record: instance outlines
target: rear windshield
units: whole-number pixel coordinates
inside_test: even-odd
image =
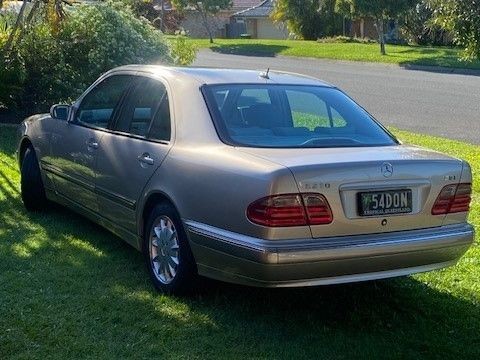
[[[203,91],[218,132],[223,142],[238,146],[291,148],[308,147],[341,147],[384,146],[397,144],[396,140],[384,129],[364,110],[338,89],[319,86],[278,85],[260,84],[248,85],[236,84],[206,85]]]

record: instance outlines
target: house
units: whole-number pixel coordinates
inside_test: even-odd
[[[361,38],[367,38],[375,40],[378,39],[378,34],[374,19],[370,17],[362,17],[354,20],[349,24],[349,28],[348,35],[352,37]],[[394,42],[400,40],[398,21],[390,19],[392,20],[388,20],[384,26],[385,37],[386,41],[390,41]]]
[[[227,26],[231,21],[232,15],[236,13],[253,7],[257,5],[262,1],[259,0],[233,0],[232,5],[229,9],[221,10],[214,16],[209,16],[208,22],[214,37],[218,37],[223,38],[227,37]],[[207,38],[208,34],[203,23],[203,20],[200,14],[196,10],[188,10],[176,14],[179,19],[178,23],[178,27],[186,31],[191,37],[198,38]],[[176,12],[177,11],[168,5],[166,11]],[[166,3],[170,1],[165,0]]]
[[[274,9],[274,0],[265,0],[258,4],[248,9],[237,12],[232,15],[232,24],[243,24],[244,33],[249,34],[252,38],[275,39],[284,39],[288,38],[289,32],[284,24],[278,24],[274,23],[270,16]],[[237,37],[238,33],[234,34],[232,32],[230,37]]]
[[[208,22],[214,37],[221,38],[231,38],[240,37],[241,34],[248,34],[253,38],[263,38],[282,39],[287,37],[288,33],[285,26],[274,24],[269,15],[273,12],[274,5],[272,0],[233,0],[231,8],[219,11],[215,16],[209,16]],[[178,18],[177,27],[186,31],[191,37],[198,38],[207,38],[208,34],[200,13],[192,9],[179,13],[171,6],[169,1],[165,0],[164,11],[174,14]],[[157,4],[154,9],[160,10],[160,6]],[[161,0],[153,0],[157,3]]]

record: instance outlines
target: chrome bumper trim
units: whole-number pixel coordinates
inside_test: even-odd
[[[289,264],[309,262],[389,255],[398,253],[419,252],[433,249],[464,246],[473,242],[474,234],[473,227],[466,223],[432,228],[384,233],[336,237],[284,240],[267,240],[251,237],[186,219],[185,223],[190,233],[194,235],[192,241],[201,246],[248,260],[268,264]]]
[[[300,287],[319,286],[344,284],[356,282],[361,282],[391,278],[411,275],[440,269],[455,265],[457,260],[450,261],[420,266],[373,272],[334,276],[319,278],[280,281],[266,281],[250,278],[239,274],[223,273],[219,277],[219,272],[214,270],[210,273],[211,270],[202,266],[203,274],[219,280],[235,282],[240,284],[261,287],[281,288],[286,287]]]

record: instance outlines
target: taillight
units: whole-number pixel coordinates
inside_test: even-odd
[[[451,213],[463,212],[467,212],[469,208],[471,197],[472,188],[470,183],[466,183],[462,184],[453,184],[445,186],[441,191],[436,200],[432,208],[431,214],[435,215],[439,215]]]
[[[301,226],[309,225],[328,224],[333,221],[332,213],[326,198],[320,194],[307,193],[305,194],[289,194],[275,195],[259,199],[248,206],[247,211],[247,218],[254,223],[265,226],[274,227]]]
[[[454,199],[449,209],[449,213],[466,212],[468,211],[470,206],[472,189],[471,184],[459,184],[456,191]]]
[[[311,225],[330,224],[333,220],[333,216],[328,202],[324,196],[320,194],[302,194],[303,201],[305,206],[309,224]]]

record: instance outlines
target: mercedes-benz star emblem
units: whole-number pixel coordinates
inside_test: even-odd
[[[391,177],[393,173],[393,165],[390,163],[386,162],[382,164],[381,169],[381,173],[382,173],[384,177]]]

